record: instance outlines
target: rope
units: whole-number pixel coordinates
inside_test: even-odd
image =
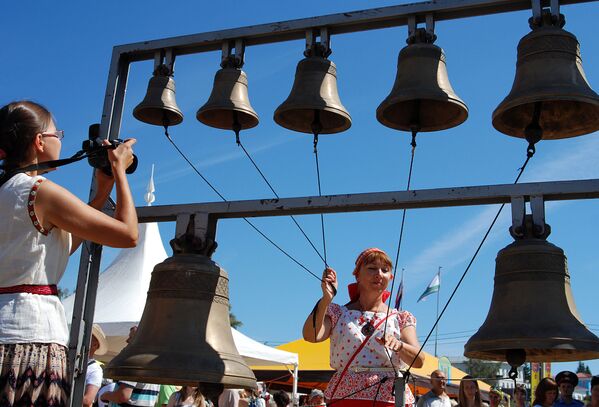
[[[255,225],[251,221],[244,217],[243,220],[247,223],[266,240],[270,243],[282,253],[303,269],[316,278],[321,282],[323,281],[321,277],[319,277],[311,271],[277,244],[265,234]],[[165,129],[164,133],[168,140],[175,148],[183,158],[191,167],[204,181],[224,202],[228,202],[228,200],[205,178],[196,167],[186,156],[179,148],[174,141],[170,136],[168,132],[168,126],[165,125],[164,128]]]
[[[322,197],[320,171],[317,144],[318,146],[318,137],[322,129],[322,124],[320,120],[320,110],[314,108],[314,119],[311,125],[313,136],[314,136],[313,143],[317,176],[317,181],[319,197]],[[321,226],[323,247],[323,251],[325,268],[328,268],[327,255],[325,232],[324,215],[320,212]]]
[[[240,140],[239,134],[239,130],[235,128],[234,129],[236,137],[236,143],[243,151],[258,172],[275,196],[276,198],[281,199],[277,193],[274,188],[261,170],[253,159]],[[319,257],[322,261],[326,263],[325,259],[323,257],[315,246],[311,239],[309,238],[304,230],[299,224],[294,215],[290,215],[290,217],[302,234]]]
[[[426,337],[418,352],[410,364],[406,372],[409,372],[415,362],[422,351],[427,342],[430,338],[435,329],[458,289],[465,277],[492,229],[506,204],[502,203],[498,211],[477,248],[475,252],[446,303],[437,318],[433,326]],[[513,184],[517,184],[529,161],[534,154],[534,144],[531,150],[532,142],[527,149],[527,157],[523,164],[519,169],[519,172]]]

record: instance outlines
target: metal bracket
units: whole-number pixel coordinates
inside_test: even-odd
[[[166,75],[172,76],[174,72],[175,56],[171,47],[167,49],[163,49],[155,52],[154,57],[154,74],[159,73]]]
[[[306,42],[304,54],[306,56],[313,56],[317,55],[322,56],[326,58],[330,55],[332,51],[330,47],[330,38],[327,26],[319,28],[306,30]]]
[[[542,195],[532,195],[530,198],[530,204],[532,215],[534,232],[536,236],[542,236],[546,233],[545,212],[544,203],[544,199]]]
[[[543,8],[543,0],[531,0],[532,15],[533,15],[531,24],[534,26],[540,26],[543,21],[543,16],[544,12],[550,12],[552,24],[557,25],[561,27],[564,25],[564,18],[560,14],[560,7],[559,0],[550,0],[550,6],[548,10]]]
[[[226,41],[222,43],[221,66],[222,68],[229,67],[242,68],[244,64],[245,60],[245,43],[243,39],[237,39],[233,41]]]
[[[435,29],[435,21],[433,13],[427,13],[425,16],[425,28],[421,29],[418,28],[418,20],[416,15],[412,15],[408,17],[408,37],[406,41],[409,45],[416,42],[423,42],[432,43],[436,40]]]
[[[512,223],[512,227],[510,229],[512,236],[516,237],[524,237],[524,225],[526,210],[525,204],[525,200],[523,196],[516,196],[511,198]]]
[[[182,213],[177,216],[175,238],[169,241],[175,255],[180,254],[202,254],[210,258],[217,246],[215,241],[216,227],[216,220],[211,217],[209,213],[203,212],[197,212],[193,213]]]

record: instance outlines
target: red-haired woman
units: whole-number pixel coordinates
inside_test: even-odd
[[[558,388],[557,384],[553,379],[549,377],[544,377],[539,383],[535,390],[535,396],[533,402],[533,407],[551,407],[557,398],[558,392]]]
[[[471,375],[466,375],[461,379],[459,388],[458,399],[458,407],[483,407],[483,405],[477,380],[475,380]]]
[[[4,172],[0,189],[0,301],[0,406],[12,406],[61,407],[66,405],[70,387],[67,371],[67,351],[68,331],[63,307],[57,295],[56,285],[64,273],[69,255],[74,252],[84,239],[115,247],[133,247],[138,239],[137,216],[124,170],[133,162],[131,147],[136,140],[127,141],[108,153],[114,177],[109,177],[97,171],[97,194],[89,206],[63,188],[42,176],[43,171],[33,169],[38,164],[59,159],[64,132],[58,129],[50,112],[39,104],[28,101],[12,102],[0,109],[0,159]],[[113,218],[100,211],[112,189],[116,185],[116,209]]]
[[[345,305],[339,305],[332,302],[337,288],[337,276],[335,271],[329,268],[324,271],[321,287],[323,296],[308,317],[303,328],[303,337],[310,342],[320,342],[331,338],[330,353],[331,366],[337,370],[329,383],[325,393],[327,404],[337,407],[385,407],[394,405],[393,385],[394,370],[415,359],[413,366],[418,368],[424,364],[424,354],[418,355],[419,347],[416,331],[416,320],[411,313],[388,308],[385,303],[390,293],[386,290],[392,276],[392,263],[388,255],[380,249],[372,248],[365,250],[358,256],[353,273],[357,281],[349,286],[350,302]],[[406,387],[405,404],[409,406],[414,405],[414,398],[410,390]]]

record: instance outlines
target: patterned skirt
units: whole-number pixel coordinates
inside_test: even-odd
[[[0,407],[66,407],[68,396],[70,391],[67,370],[67,348],[57,344],[30,343],[22,344],[0,344]]]

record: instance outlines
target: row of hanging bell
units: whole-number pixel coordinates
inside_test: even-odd
[[[448,79],[443,50],[431,43],[435,40],[422,29],[418,29],[416,35],[410,36],[409,43],[399,54],[396,80],[391,92],[377,110],[377,119],[387,127],[410,131],[416,119],[421,131],[433,131],[445,129],[459,125],[467,118],[468,112],[466,105],[454,92]],[[340,100],[337,84],[337,68],[329,58],[330,50],[317,44],[305,51],[305,58],[298,63],[292,88],[288,97],[274,112],[274,121],[283,127],[295,131],[312,134],[317,120],[319,134],[327,134],[345,131],[351,126],[351,116]],[[249,102],[247,77],[234,58],[224,59],[222,68],[216,73],[210,99],[197,111],[196,118],[201,122],[212,127],[229,130],[237,126],[241,130],[255,127],[260,119]],[[183,116],[175,101],[175,90],[171,72],[162,68],[155,71],[145,98],[134,110],[134,116],[143,122],[156,125],[174,125],[182,122]]]
[[[106,367],[104,371],[106,376],[115,379],[149,383],[196,386],[201,383],[204,392],[212,392],[213,402],[224,388],[256,388],[255,376],[238,352],[234,342],[230,325],[228,277],[227,273],[209,258],[217,246],[215,242],[201,240],[194,236],[194,218],[192,214],[186,233],[170,242],[174,255],[154,267],[144,310],[135,337]]]
[[[599,358],[599,338],[587,329],[577,311],[571,288],[567,260],[563,250],[546,240],[550,232],[549,224],[542,227],[533,224],[532,215],[527,215],[521,232],[509,229],[515,241],[499,251],[496,261],[493,296],[487,317],[481,328],[466,342],[464,356],[471,358],[501,361],[507,361],[513,366],[518,366],[526,361],[543,362],[558,362],[594,359]]]
[[[541,19],[531,21],[532,32],[520,40],[515,78],[511,92],[493,112],[493,126],[502,133],[517,137],[526,137],[525,130],[537,118],[544,139],[555,139],[583,135],[599,129],[599,96],[590,88],[582,68],[579,45],[575,36],[563,29],[564,17],[556,18],[548,12],[544,12]],[[399,55],[396,79],[391,92],[377,109],[377,119],[387,127],[407,131],[412,130],[417,121],[420,131],[437,131],[460,125],[468,117],[468,109],[452,88],[448,78],[443,50],[433,44],[434,36],[422,29],[417,29]],[[294,83],[289,96],[275,111],[274,120],[281,126],[299,132],[312,133],[316,112],[319,113],[322,134],[344,131],[351,126],[351,117],[339,99],[335,64],[320,53],[309,50],[305,57],[297,66]],[[210,126],[223,129],[232,129],[235,122],[243,130],[258,125],[258,116],[249,101],[246,76],[239,66],[227,65],[217,72],[209,101],[197,111],[196,119]],[[162,64],[155,71],[144,99],[134,110],[134,116],[144,122],[156,125],[176,125],[184,119],[175,99],[175,88],[171,70]]]

